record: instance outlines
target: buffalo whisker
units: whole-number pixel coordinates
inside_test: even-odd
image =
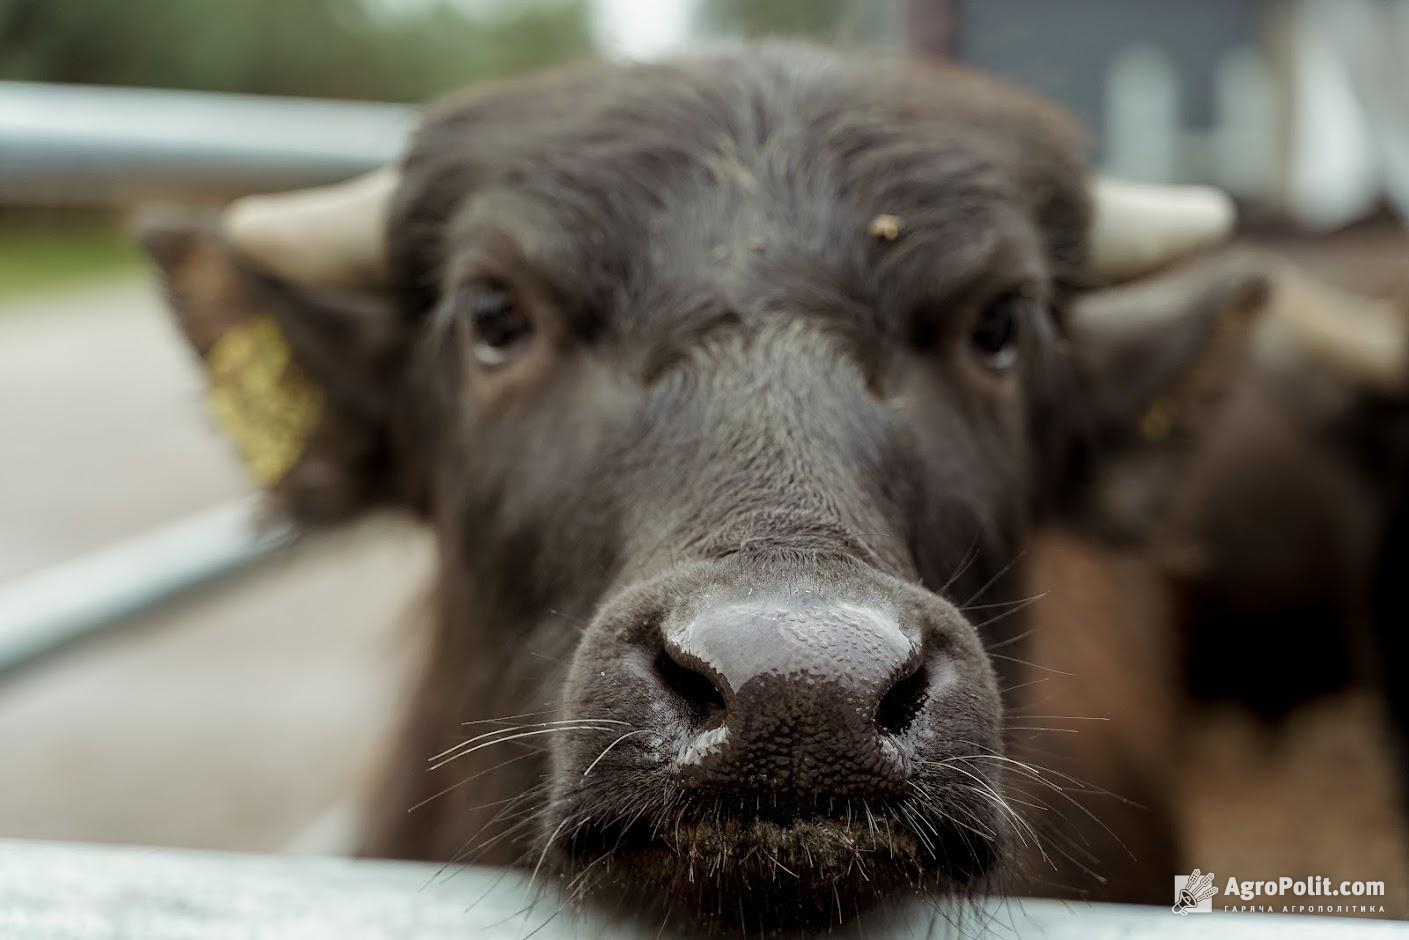
[[[585,779],[595,767],[607,754],[611,750],[618,744],[630,737],[644,733],[649,729],[639,729],[622,734],[609,744],[603,750],[588,766],[584,771],[582,775]]]
[[[996,807],[1011,818],[1017,826],[1017,831],[1021,840],[1023,828],[1031,835],[1034,844],[1046,859],[1046,853],[1035,832],[1025,819],[1012,808],[1004,798],[992,785],[977,774],[964,768],[953,762],[948,765],[954,770],[967,776],[977,784],[980,792],[984,794],[993,801]]]
[[[457,789],[487,774],[509,765],[536,755],[536,750],[513,757],[493,766],[477,772],[447,787],[409,807],[407,813],[413,812]],[[488,804],[478,807],[473,807],[472,809],[487,808]],[[517,795],[511,799],[518,799]]]
[[[1022,714],[1023,719],[1046,720],[1061,720],[1084,721],[1108,721],[1113,720],[1107,716],[1079,716],[1057,715],[1032,715]]]
[[[965,612],[990,609],[1015,607],[1029,604],[1046,597],[1048,593],[1044,591],[1024,598],[964,606],[958,609]]]
[[[1014,657],[1001,654],[989,653],[991,658],[1004,660],[1070,678],[1075,678],[1075,674]]]
[[[427,758],[427,762],[433,762],[447,756],[460,749],[474,744],[484,739],[503,734],[535,728],[545,728],[566,725],[602,725],[611,724],[626,725],[626,722],[609,719],[599,719],[586,718],[582,719],[567,719],[513,726],[495,729],[475,736],[448,748],[437,754]]]
[[[540,710],[492,718],[480,719],[461,722],[461,727],[485,724],[504,724],[521,719],[535,717],[556,711],[557,707],[547,707]]]
[[[1134,861],[1135,856],[1119,837],[1089,809],[1084,806],[1061,787],[1054,784],[1049,781],[1034,769],[1028,768],[1034,779],[1042,783],[1094,822],[1119,845],[1122,850]],[[1101,792],[1107,795],[1116,796],[1103,791],[1097,791],[1072,778],[1049,769],[1047,770],[1054,775],[1064,777],[1083,789],[1092,792]],[[979,755],[970,759],[988,758],[988,755]]]
[[[1026,556],[1027,550],[1023,549],[1015,557],[1002,567],[971,596],[958,606],[962,609],[967,608],[980,597]]]
[[[941,595],[960,578],[966,573],[968,569],[978,557],[978,533],[976,532],[969,548],[966,552],[965,559],[951,576],[935,593]]]
[[[980,623],[975,624],[975,630],[981,630],[1001,621],[1024,610],[1046,596],[1044,593],[1016,603],[1000,613]],[[1028,631],[1020,636],[1003,641],[1005,643],[1012,643],[1029,635],[1034,631]]]
[[[568,821],[565,817],[546,839],[530,878],[529,885],[530,891],[536,880],[549,851],[554,841],[566,825]]]
[[[434,771],[452,762],[484,748],[526,738],[560,732],[602,730],[601,725],[567,725],[520,732],[491,740],[483,741],[467,749],[446,757],[431,765],[427,770]]]

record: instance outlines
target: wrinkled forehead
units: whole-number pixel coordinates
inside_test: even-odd
[[[1074,150],[1063,126],[1025,100],[967,74],[906,68],[875,75],[833,64],[814,70],[764,60],[708,60],[673,66],[606,67],[573,80],[543,81],[471,102],[431,120],[408,159],[409,190],[392,231],[393,244],[411,242],[416,235],[443,280],[475,268],[486,251],[508,254],[540,271],[596,281],[603,290],[633,285],[783,276],[790,270],[831,273],[834,280],[860,290],[885,267],[889,275],[939,254],[954,264],[979,264],[1000,252],[1068,263],[1075,259],[1084,199]]]

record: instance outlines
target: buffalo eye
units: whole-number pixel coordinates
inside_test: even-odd
[[[482,365],[492,367],[506,363],[525,347],[526,341],[532,333],[532,325],[509,288],[499,283],[489,282],[472,286],[465,309],[472,333],[472,347],[476,358]]]
[[[986,367],[996,371],[1004,371],[1016,363],[1020,328],[1029,300],[1021,294],[1010,293],[1001,296],[988,303],[980,312],[970,335],[970,342],[972,349]]]

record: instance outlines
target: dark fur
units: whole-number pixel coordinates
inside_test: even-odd
[[[473,427],[472,439],[442,438],[441,475],[429,483],[448,572],[442,630],[408,760],[452,744],[458,720],[535,710],[566,680],[562,715],[648,722],[650,685],[623,680],[629,630],[698,590],[737,590],[743,581],[776,587],[914,595],[918,621],[930,606],[917,583],[968,599],[1012,561],[1041,491],[1048,439],[1028,433],[1036,399],[1052,396],[1055,321],[1029,324],[1028,370],[1022,382],[995,381],[961,360],[965,318],[990,297],[1019,285],[1041,297],[1040,316],[1057,314],[1080,267],[1085,185],[1066,129],[1035,106],[967,74],[881,69],[794,48],[629,69],[605,67],[496,91],[439,112],[413,145],[390,237],[405,317],[432,317],[418,370],[433,379],[434,427]],[[558,836],[550,862],[585,892],[627,886],[635,897],[668,898],[681,918],[734,920],[742,903],[753,923],[825,922],[896,891],[957,886],[990,868],[1007,823],[962,776],[922,770],[914,778],[928,799],[908,794],[867,807],[815,793],[801,826],[755,813],[742,781],[730,797],[681,789],[670,768],[670,734],[622,741],[586,781],[582,771],[620,730],[556,735],[549,769],[533,759],[500,770],[399,824],[377,851],[507,862],[537,858],[543,839]],[[543,300],[533,313],[553,347],[506,377],[464,367],[456,310],[440,302],[459,280],[487,273]],[[974,706],[949,705],[947,736],[921,755],[935,761],[997,747],[995,683],[968,627],[949,635],[929,616],[929,643],[955,647]],[[498,807],[466,814],[462,806],[535,790],[548,800],[513,837],[494,844]],[[903,217],[904,238],[891,245],[868,234],[868,220],[883,212]],[[455,772],[474,774],[510,756],[491,747]],[[387,808],[416,802],[446,782],[436,774]],[[921,329],[942,334],[936,349],[916,349],[911,339]],[[1000,780],[1000,764],[973,760],[982,778]],[[803,874],[792,884],[776,882],[778,866]]]
[[[1224,408],[1210,421],[1188,472],[1172,492],[1156,554],[1174,589],[1188,693],[1196,704],[1238,704],[1274,727],[1299,707],[1353,688],[1370,687],[1383,697],[1400,744],[1409,732],[1409,711],[1397,669],[1404,643],[1405,502],[1409,478],[1409,393],[1373,387],[1363,379],[1309,353],[1293,363],[1253,363]],[[1280,285],[1271,305],[1296,302],[1297,284]],[[1354,329],[1354,295],[1344,296],[1346,329]],[[1399,304],[1409,324],[1409,304]]]

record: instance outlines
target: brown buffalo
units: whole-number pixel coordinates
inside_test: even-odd
[[[1095,817],[1063,821],[1051,838],[1074,844],[1085,865],[1073,865],[1064,882],[1100,897],[1162,902],[1171,873],[1199,865],[1220,871],[1319,870],[1353,879],[1367,864],[1389,876],[1409,868],[1409,841],[1403,834],[1405,775],[1395,767],[1394,743],[1409,731],[1409,711],[1397,673],[1404,645],[1405,498],[1409,485],[1409,303],[1336,289],[1272,254],[1243,248],[1083,299],[1076,316],[1118,323],[1186,306],[1212,283],[1246,274],[1266,285],[1223,313],[1223,328],[1199,365],[1146,413],[1143,435],[1108,455],[1089,490],[1084,540],[1067,533],[1043,539],[1033,588],[1046,593],[1029,658],[1045,667],[1028,680],[1043,683],[1043,712],[1103,719],[1033,736],[1042,762],[1111,793],[1084,792]],[[1354,285],[1379,294],[1388,285],[1361,278]],[[1359,795],[1351,803],[1330,797],[1349,787]],[[1388,913],[1406,914],[1403,901],[1392,898]]]

